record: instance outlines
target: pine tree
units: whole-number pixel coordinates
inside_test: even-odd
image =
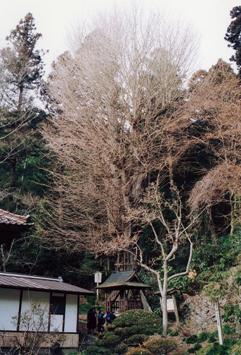
[[[5,87],[5,91],[2,95],[2,106],[12,109],[11,110],[20,112],[24,109],[28,108],[32,99],[31,94],[34,90],[36,95],[42,84],[42,79],[44,72],[44,65],[42,57],[45,51],[36,49],[36,46],[38,41],[42,35],[36,31],[36,25],[32,14],[28,13],[19,23],[6,39],[8,40],[9,46],[1,50],[1,68],[4,73]]]
[[[235,54],[230,58],[230,60],[236,62],[236,64],[239,70],[239,75],[241,75],[241,6],[236,6],[231,10],[230,15],[233,20],[230,24],[227,30],[227,32],[224,39],[231,43],[227,45],[235,50]]]

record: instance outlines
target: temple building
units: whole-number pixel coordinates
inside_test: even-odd
[[[0,209],[0,245],[3,244],[7,247],[9,247],[14,239],[16,239],[20,237],[33,223],[30,222],[30,217],[29,215],[25,216],[23,216],[6,211],[2,209]]]
[[[117,254],[116,271],[112,272],[110,276],[101,284],[97,287],[105,298],[105,304],[106,310],[117,313],[121,313],[131,309],[143,309],[150,310],[150,307],[147,301],[145,293],[151,287],[140,281],[135,266],[133,259],[125,253]]]

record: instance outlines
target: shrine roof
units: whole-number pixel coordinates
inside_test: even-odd
[[[149,286],[141,282],[138,282],[138,279],[135,271],[131,270],[132,271],[124,271],[120,272],[116,271],[111,274],[102,284],[97,287],[98,289],[119,288],[149,288]]]
[[[23,216],[6,211],[2,209],[0,209],[0,226],[1,224],[6,225],[12,225],[25,226],[33,224],[29,222],[30,217],[29,215],[25,216]]]

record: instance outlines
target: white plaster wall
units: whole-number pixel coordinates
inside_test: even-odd
[[[50,318],[50,331],[55,332],[62,332],[63,326],[63,317],[64,319],[63,315],[56,315],[52,314]]]
[[[7,289],[0,288],[0,330],[9,330],[13,331],[17,329],[17,320],[19,309],[20,290]],[[14,317],[15,319],[12,318]]]
[[[66,297],[66,301],[65,320],[65,324],[64,331],[67,332],[76,332],[77,330],[77,297],[79,296],[75,295],[67,294]]]
[[[47,292],[25,291],[23,293],[22,303],[21,316],[20,330],[44,331],[48,331],[49,311],[49,304],[50,294]]]

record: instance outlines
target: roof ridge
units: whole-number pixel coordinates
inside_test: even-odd
[[[9,222],[13,224],[22,224],[27,225],[25,224],[30,224],[28,221],[30,217],[30,215],[21,215],[14,213],[1,209],[0,210],[0,220],[1,218],[3,219],[2,223],[8,223],[9,225]],[[4,222],[4,217],[7,220],[5,221]]]
[[[0,276],[6,276],[10,277],[8,276],[23,278],[28,278],[40,280],[40,279],[45,280],[49,280],[54,281],[63,282],[63,281],[62,277],[54,278],[50,278],[42,276],[29,275],[13,273],[1,272],[0,271]]]

